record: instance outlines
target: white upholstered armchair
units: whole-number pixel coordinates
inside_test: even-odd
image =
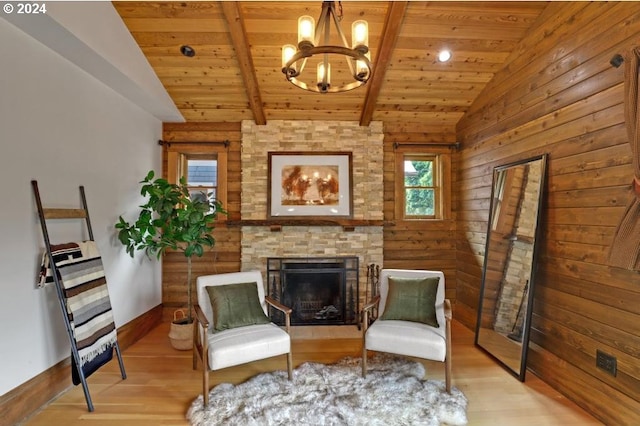
[[[203,392],[204,404],[208,406],[209,384],[209,371],[220,369],[271,357],[286,354],[288,374],[290,381],[292,377],[292,361],[290,332],[290,316],[291,310],[265,295],[261,273],[257,271],[249,271],[203,276],[197,277],[197,303],[195,307],[196,320],[194,326],[193,369],[197,369],[197,362],[199,358],[203,368]],[[285,314],[285,329],[273,324],[267,316],[267,303]]]
[[[366,376],[368,350],[384,352],[445,362],[446,391],[451,392],[451,334],[450,330],[451,312],[450,302],[445,297],[445,278],[441,271],[382,269],[380,276],[380,294],[363,307],[363,334],[362,375]],[[369,326],[369,316],[376,306],[378,310],[378,318]]]

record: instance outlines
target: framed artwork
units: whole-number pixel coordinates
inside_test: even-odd
[[[299,219],[320,218],[352,218],[352,154],[348,152],[268,152],[268,182],[267,215],[269,219],[280,218]]]

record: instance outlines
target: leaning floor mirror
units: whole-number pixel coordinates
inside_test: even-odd
[[[539,222],[545,183],[546,154],[536,157],[494,168],[489,217],[475,340],[476,344],[490,354],[519,379],[524,382],[533,297],[536,247],[541,229]]]

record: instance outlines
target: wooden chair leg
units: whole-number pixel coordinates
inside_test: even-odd
[[[205,345],[201,354],[199,351],[198,356],[200,357],[202,366],[203,374],[203,395],[204,407],[207,407],[209,402],[209,378],[208,351]]]
[[[195,370],[197,369],[197,355],[195,345],[194,346],[192,356],[192,369]]]
[[[451,365],[450,356],[447,356],[446,360],[445,361],[445,377],[446,391],[451,394],[451,376],[452,374],[451,369]]]
[[[287,353],[287,361],[288,379],[291,380],[293,379],[292,369],[293,371],[292,355],[291,351]]]
[[[363,341],[362,358],[362,364],[361,362],[362,368],[362,377],[364,378],[366,377],[367,367],[367,351],[366,347]]]
[[[362,327],[362,358],[361,362],[362,370],[362,377],[364,378],[366,377],[367,363],[367,355],[366,340],[366,336],[369,324],[369,320],[368,309],[363,309],[362,313],[363,319],[362,317],[363,322]]]
[[[204,407],[207,407],[209,402],[209,373],[207,369],[203,367],[203,393]]]
[[[446,391],[451,394],[451,387],[452,365],[452,354],[451,333],[451,329],[450,320],[447,320],[446,325],[446,344],[445,373],[445,377]]]
[[[199,324],[197,321],[194,321],[193,326],[193,334],[192,355],[192,366],[193,370],[197,370],[197,359],[199,352],[198,341],[197,337]]]

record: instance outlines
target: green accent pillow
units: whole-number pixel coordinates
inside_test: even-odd
[[[271,321],[265,314],[260,304],[256,282],[251,282],[217,286],[207,286],[206,289],[208,293],[213,311],[214,332],[250,325],[271,323]]]
[[[388,277],[388,292],[385,307],[380,319],[385,320],[400,320],[424,323],[437,328],[439,325],[437,320],[435,307],[436,297],[439,281],[439,277],[419,278],[391,277]]]

